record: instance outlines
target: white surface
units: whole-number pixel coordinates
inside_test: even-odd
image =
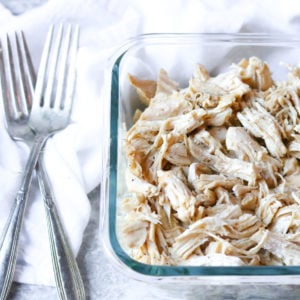
[[[76,93],[76,106],[72,117],[73,123],[68,129],[59,134],[48,143],[46,151],[46,163],[64,221],[72,239],[74,249],[78,250],[89,215],[89,203],[86,193],[92,190],[98,183],[99,178],[101,131],[99,119],[101,119],[100,102],[109,100],[100,98],[102,87],[105,61],[117,46],[128,38],[140,33],[153,32],[275,32],[298,33],[300,26],[300,2],[296,0],[235,1],[163,0],[140,1],[136,0],[52,0],[19,16],[14,16],[6,9],[0,6],[0,33],[22,28],[28,38],[29,45],[34,57],[34,63],[37,68],[46,32],[50,23],[69,22],[81,24],[81,38],[78,63],[78,85]],[[32,195],[33,201],[29,205],[22,237],[22,244],[16,280],[23,282],[49,284],[53,283],[42,204],[36,185]],[[79,258],[85,277],[87,289],[91,299],[152,299],[150,291],[142,285],[125,278],[111,267],[103,254],[97,241],[81,248]],[[27,149],[11,142],[5,131],[1,116],[0,131],[0,183],[2,191],[0,201],[0,229],[2,228],[11,202],[14,196],[17,181],[26,157]],[[19,286],[15,285],[14,299],[35,299],[31,291],[42,289],[29,287],[28,297],[18,292]],[[46,288],[35,298],[55,299],[56,295],[51,288]],[[93,241],[90,234],[98,235],[96,228],[88,228],[86,235],[86,243]],[[93,255],[98,264],[94,264],[90,259]],[[94,205],[98,197],[92,196]],[[91,104],[90,108],[86,109],[86,104]],[[94,211],[93,218],[98,218]],[[70,201],[73,209],[68,206]],[[91,257],[85,257],[87,252]],[[191,296],[185,299],[193,299]],[[71,182],[66,186],[67,181]]]

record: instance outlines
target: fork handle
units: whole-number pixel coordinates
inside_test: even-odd
[[[31,183],[34,169],[37,162],[38,156],[47,138],[44,136],[36,136],[35,140],[28,159],[23,175],[20,187],[11,210],[6,224],[3,231],[0,242],[0,299],[3,300],[7,298],[13,279],[16,262],[18,245],[19,239],[24,217],[24,214],[28,197],[29,188]]]
[[[85,299],[85,292],[83,283],[76,260],[70,246],[53,199],[49,179],[45,170],[41,155],[36,167],[37,170],[38,180],[43,197],[46,211],[46,215],[47,221],[53,268],[58,292],[61,300],[81,300]]]

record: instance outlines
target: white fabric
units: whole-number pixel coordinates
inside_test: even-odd
[[[45,162],[52,183],[57,204],[73,248],[76,254],[80,246],[84,230],[88,221],[90,209],[87,193],[99,184],[101,171],[101,120],[103,112],[101,102],[110,100],[101,98],[103,86],[104,68],[106,60],[119,45],[129,38],[141,33],[158,32],[270,32],[299,33],[300,25],[300,2],[296,0],[217,1],[205,0],[153,0],[149,1],[127,0],[51,0],[45,4],[18,16],[14,16],[4,7],[0,5],[0,35],[20,28],[25,32],[33,58],[34,64],[37,69],[47,30],[50,24],[65,22],[78,23],[81,28],[81,37],[78,58],[78,75],[74,110],[71,124],[48,141],[45,151]],[[43,204],[35,179],[33,185],[30,200],[27,209],[21,237],[15,280],[20,282],[50,285],[54,284]],[[7,134],[4,123],[3,110],[1,110],[0,119],[0,232],[4,225],[12,202],[15,196],[22,171],[28,155],[28,150],[23,143],[12,141]]]

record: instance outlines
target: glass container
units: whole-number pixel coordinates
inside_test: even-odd
[[[241,59],[256,56],[267,62],[272,72],[272,77],[277,81],[286,78],[287,70],[282,64],[297,65],[300,61],[300,38],[293,36],[280,35],[238,34],[148,34],[139,36],[130,40],[116,51],[115,55],[110,59],[106,73],[106,84],[103,105],[104,114],[102,118],[105,135],[103,139],[103,178],[101,188],[100,234],[108,254],[112,258],[112,262],[127,276],[153,285],[153,292],[159,288],[159,294],[165,293],[169,295],[188,297],[188,299],[209,299],[214,297],[222,299],[271,299],[282,296],[286,299],[296,299],[300,292],[300,266],[248,266],[238,267],[184,266],[160,266],[143,264],[132,259],[126,252],[120,241],[118,224],[122,211],[120,204],[126,192],[125,175],[126,164],[123,141],[127,130],[132,126],[134,113],[137,108],[143,109],[135,90],[130,84],[128,78],[128,73],[144,78],[155,80],[159,70],[163,68],[167,71],[171,78],[178,82],[182,88],[187,86],[196,63],[202,64],[209,72],[213,76],[227,69],[233,63],[238,63]]]

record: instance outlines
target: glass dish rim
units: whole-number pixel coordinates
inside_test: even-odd
[[[218,32],[210,33],[205,32],[201,33],[193,32],[183,32],[179,33],[165,32],[160,33],[149,33],[139,34],[128,39],[117,47],[115,51],[108,60],[110,66],[112,61],[116,61],[118,57],[126,52],[133,47],[144,41],[149,42],[154,42],[157,44],[163,44],[167,42],[175,44],[184,39],[189,40],[195,40],[197,42],[202,41],[210,43],[216,42],[217,43],[228,43],[226,44],[234,43],[239,44],[264,45],[262,44],[270,45],[283,46],[287,44],[291,45],[300,45],[300,37],[292,33],[288,34],[277,32],[268,33],[260,32],[252,32],[230,33],[222,33]]]
[[[107,149],[108,153],[108,165],[109,175],[106,181],[106,191],[105,195],[107,200],[106,207],[107,216],[104,216],[107,220],[106,228],[108,235],[105,242],[110,244],[105,246],[119,264],[123,265],[141,275],[147,275],[154,278],[183,277],[191,278],[202,277],[206,278],[227,276],[231,277],[237,276],[241,277],[290,276],[300,275],[300,266],[241,266],[237,267],[225,266],[172,266],[150,265],[141,263],[133,259],[123,250],[118,241],[116,233],[116,205],[114,205],[117,195],[117,189],[116,185],[117,179],[118,133],[119,99],[119,83],[118,79],[120,64],[127,51],[136,47],[141,47],[141,42],[160,44],[171,43],[176,44],[180,41],[201,42],[209,43],[257,45],[295,46],[300,47],[300,38],[294,35],[249,33],[239,33],[235,34],[219,33],[152,33],[148,34],[142,34],[130,39],[120,47],[110,59],[109,75],[110,79],[109,89],[110,103],[109,144]],[[103,202],[105,198],[101,197]]]

